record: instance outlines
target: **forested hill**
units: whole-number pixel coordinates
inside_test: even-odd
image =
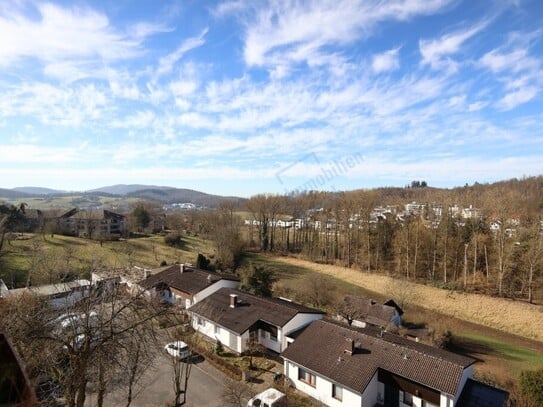
[[[21,200],[28,201],[30,207],[36,206],[36,202],[32,202],[32,198],[39,199],[43,209],[48,207],[47,202],[51,203],[50,207],[59,208],[57,207],[81,206],[83,202],[93,206],[100,205],[101,198],[110,200],[115,199],[115,205],[129,207],[131,202],[138,200],[157,202],[162,204],[185,203],[191,203],[201,207],[216,208],[223,202],[228,201],[242,204],[245,199],[232,196],[220,196],[194,190],[162,186],[135,184],[127,185],[119,184],[81,192],[67,192],[38,187],[25,187],[9,189],[0,189],[0,200],[15,205]]]
[[[165,203],[189,202],[198,205],[213,208],[219,206],[220,203],[226,201],[234,201],[236,202],[244,200],[242,198],[213,195],[189,189],[167,188],[157,189],[151,188],[131,192],[126,194],[127,197],[135,197],[143,200],[163,202]]]
[[[543,210],[543,176],[537,176],[520,179],[514,179],[491,183],[469,185],[449,189],[428,187],[406,187],[402,188],[390,187],[383,187],[368,191],[376,204],[393,205],[403,205],[409,202],[439,203],[451,205],[455,204],[466,207],[471,206],[483,209],[490,214],[499,202],[501,207],[506,206],[511,215],[526,216],[537,216]],[[349,194],[360,194],[360,190],[347,193]]]

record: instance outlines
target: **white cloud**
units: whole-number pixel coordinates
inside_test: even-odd
[[[516,35],[509,43],[502,47],[494,49],[484,54],[479,61],[480,66],[498,75],[498,80],[503,83],[505,95],[496,102],[496,107],[501,110],[511,110],[534,99],[540,93],[543,88],[543,72],[541,60],[530,55],[529,49],[525,45],[526,40],[521,40]],[[520,41],[521,47],[516,46]]]
[[[520,72],[520,71],[533,69],[539,67],[539,62],[534,58],[529,57],[527,49],[517,49],[508,53],[503,53],[496,49],[484,54],[480,61],[482,66],[496,73],[505,71]]]
[[[539,93],[540,89],[536,87],[532,86],[527,86],[516,90],[507,94],[497,102],[497,107],[502,110],[510,110],[531,100]]]
[[[461,48],[465,42],[478,33],[487,26],[488,22],[482,22],[468,29],[447,34],[437,39],[427,40],[420,39],[419,44],[419,49],[422,56],[422,64],[430,65],[432,69],[446,69],[454,72],[456,69],[456,63],[448,57],[461,51]]]
[[[137,112],[132,115],[122,119],[118,119],[111,121],[110,125],[115,128],[143,128],[148,127],[152,124],[155,119],[155,115],[152,111],[146,110]]]
[[[400,48],[395,48],[373,56],[372,61],[372,68],[375,73],[379,73],[389,71],[396,70],[400,67],[398,54]]]
[[[53,63],[68,59],[100,58],[104,60],[117,60],[136,56],[142,54],[141,43],[144,37],[162,30],[157,26],[147,26],[139,28],[134,36],[121,32],[112,27],[107,17],[91,9],[78,7],[66,8],[49,3],[44,3],[36,5],[37,19],[31,19],[22,14],[20,9],[12,9],[0,16],[0,37],[4,39],[0,44],[0,66],[8,66],[23,58],[36,58],[42,61]]]
[[[92,84],[84,84],[71,88],[56,86],[49,84],[37,82],[22,85],[0,95],[0,107],[5,103],[11,106],[9,110],[0,112],[0,114],[13,116],[18,115],[24,117],[28,116],[38,120],[47,125],[78,126],[92,123],[103,115],[110,101],[105,91]]]
[[[80,153],[76,148],[68,147],[47,147],[30,144],[21,143],[14,145],[5,144],[0,146],[0,162],[5,163],[18,164],[22,162],[26,163],[27,165],[38,164],[63,164],[76,162]]]
[[[385,3],[375,0],[366,1],[340,0],[335,2],[315,1],[303,3],[291,1],[272,2],[269,7],[257,11],[256,16],[245,22],[247,27],[244,49],[245,63],[250,66],[264,66],[292,62],[309,61],[319,50],[328,45],[343,45],[351,43],[358,38],[370,36],[376,24],[388,20],[407,20],[419,15],[426,15],[438,12],[453,2],[446,0],[410,0],[406,1],[392,0]]]
[[[164,57],[160,58],[157,69],[154,74],[154,80],[156,81],[161,76],[172,72],[174,65],[189,51],[198,47],[202,46],[205,42],[205,37],[209,29],[205,28],[198,36],[192,37],[184,40],[178,48],[173,52]]]

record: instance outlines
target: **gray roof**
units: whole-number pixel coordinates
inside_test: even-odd
[[[241,334],[251,327],[259,322],[267,323],[279,327],[283,326],[299,313],[322,314],[324,313],[318,310],[306,307],[296,303],[281,299],[260,297],[234,289],[222,288],[189,308],[190,312],[203,317],[237,334]],[[234,308],[230,307],[230,294],[237,295],[238,303]]]
[[[380,304],[374,300],[350,296],[346,296],[344,300],[344,305],[357,311],[357,316],[354,320],[362,320],[374,325],[385,326],[390,323],[397,311],[395,307],[387,305]]]
[[[506,404],[509,394],[505,391],[471,379],[469,379],[466,383],[457,404],[458,407],[502,407]]]
[[[12,289],[8,291],[8,295],[14,295],[23,293],[28,292],[38,295],[43,296],[49,296],[58,294],[67,293],[80,288],[90,287],[91,283],[89,280],[83,279],[62,283],[46,285],[38,286],[32,286],[25,288]]]
[[[298,338],[282,353],[282,357],[357,392],[362,393],[378,370],[382,369],[428,387],[450,395],[456,395],[464,369],[473,364],[476,360],[412,341],[386,332],[381,335],[379,328],[352,329],[330,321],[320,320],[314,322],[300,334]],[[352,355],[344,351],[348,339],[353,340],[356,346],[355,351]]]

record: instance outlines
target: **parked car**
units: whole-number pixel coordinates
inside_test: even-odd
[[[81,332],[86,323],[88,317],[89,326],[95,327],[98,323],[98,314],[94,311],[92,311],[88,314],[78,312],[66,313],[61,315],[48,324],[53,327],[54,331],[58,333],[62,333],[68,329],[73,330],[77,332]]]
[[[164,348],[168,354],[179,359],[185,359],[190,356],[189,355],[190,353],[188,345],[184,342],[182,341],[177,341],[170,343],[166,344]]]
[[[270,388],[258,394],[254,397],[249,400],[246,407],[286,407],[286,395],[278,390],[273,388]]]

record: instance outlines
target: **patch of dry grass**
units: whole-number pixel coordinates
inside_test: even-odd
[[[378,293],[383,293],[400,301],[418,305],[427,309],[467,321],[539,341],[543,341],[543,307],[506,299],[490,297],[476,294],[457,292],[395,279],[382,275],[365,273],[359,270],[330,265],[324,265],[289,257],[280,257],[273,260],[299,268],[306,268],[322,274],[328,275]]]

